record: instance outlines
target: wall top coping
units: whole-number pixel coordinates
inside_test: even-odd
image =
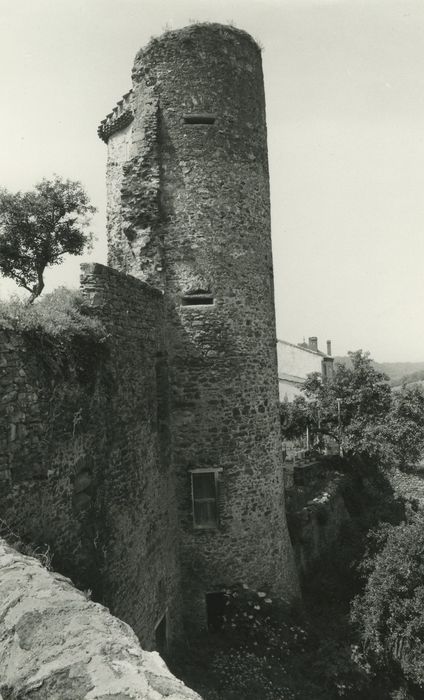
[[[225,41],[239,43],[240,41],[250,43],[260,54],[261,48],[257,41],[246,31],[228,23],[224,24],[216,22],[194,22],[181,28],[169,29],[158,36],[153,36],[147,44],[138,51],[135,60],[136,65],[140,58],[144,58],[151,50],[155,50],[159,45],[166,44],[173,42],[184,42],[191,38],[196,37],[200,39],[216,38],[217,37]]]
[[[93,262],[95,263],[82,263],[80,266],[80,281],[82,289],[86,284],[86,278],[91,275],[98,278],[110,279],[115,279],[119,284],[130,285],[134,287],[147,292],[159,298],[163,297],[163,292],[159,289],[133,276],[102,264]]]

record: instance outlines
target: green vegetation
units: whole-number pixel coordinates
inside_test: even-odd
[[[395,673],[369,652],[369,646],[357,618],[351,619],[351,600],[361,601],[365,622],[368,614],[361,597],[364,593],[364,567],[360,564],[368,547],[366,561],[370,556],[368,533],[382,523],[395,532],[404,515],[404,503],[393,489],[391,480],[380,470],[369,468],[361,475],[357,469],[350,475],[343,477],[342,494],[351,519],[342,529],[339,540],[308,572],[302,583],[302,607],[289,610],[269,596],[267,591],[255,591],[243,586],[223,590],[226,600],[224,624],[219,631],[196,636],[169,661],[173,672],[201,694],[205,700],[332,700],[340,698],[348,700],[395,700],[419,698],[419,688],[402,673]],[[323,480],[315,480],[315,491],[317,496],[328,487],[329,472],[325,472]],[[298,509],[301,501],[301,493],[294,500]],[[289,521],[296,516],[289,508]],[[378,585],[376,581],[374,594],[378,596]],[[305,498],[312,496],[309,487]],[[399,598],[403,590],[399,587]]]
[[[61,263],[65,254],[80,255],[92,242],[92,233],[87,231],[92,214],[96,212],[80,182],[68,180],[63,180],[57,176],[51,180],[44,179],[30,192],[11,193],[4,189],[0,189],[0,270],[3,275],[11,278],[21,287],[30,292],[28,303],[32,303],[41,293],[44,287],[44,271],[47,266]]]
[[[288,610],[264,591],[253,591],[244,586],[223,590],[226,602],[223,624],[219,630],[190,639],[186,648],[170,660],[172,670],[208,700],[336,700],[412,700],[424,697],[424,512],[413,513],[424,506],[424,480],[418,468],[413,472],[405,467],[420,460],[424,449],[424,394],[418,387],[404,387],[398,392],[392,392],[386,376],[377,370],[368,356],[360,351],[351,354],[349,366],[337,366],[334,381],[323,384],[317,375],[311,375],[306,384],[305,396],[282,407],[283,428],[287,439],[301,435],[308,426],[312,439],[330,435],[342,447],[344,456],[321,457],[321,466],[307,483],[293,487],[286,498],[289,529],[301,544],[304,533],[304,508],[319,503],[318,527],[327,522],[334,492],[341,493],[350,518],[342,527],[339,539],[309,570],[302,583],[302,608]]]
[[[52,570],[52,562],[53,556],[49,544],[38,545],[24,540],[21,536],[11,529],[9,525],[4,520],[0,518],[0,537],[4,539],[9,545],[22,554],[36,558],[48,570]]]
[[[391,380],[392,387],[402,386],[406,384],[408,385],[423,382],[424,380],[424,370],[422,369],[404,375],[399,379],[395,379]]]
[[[378,362],[372,361],[373,367],[378,371],[388,376],[390,383],[392,387],[415,382],[424,379],[424,362]],[[351,360],[349,356],[336,356],[335,361],[336,365],[341,364],[351,367],[352,365]]]
[[[405,679],[424,692],[424,513],[421,511],[410,516],[408,521],[395,526],[385,524],[371,534],[368,552],[362,563],[361,568],[366,580],[364,592],[355,598],[352,608],[352,619],[356,623],[367,661],[371,667],[379,670],[394,678]]]
[[[80,292],[63,287],[59,287],[52,293],[47,295],[36,304],[30,306],[25,304],[15,297],[8,301],[0,301],[0,327],[7,329],[13,329],[29,333],[42,333],[57,338],[66,334],[73,335],[88,336],[101,341],[105,336],[104,328],[98,320],[87,315],[84,305],[84,300]]]
[[[70,379],[71,375],[79,382],[85,383],[89,388],[95,381],[98,364],[107,352],[107,333],[102,323],[97,319],[89,315],[80,292],[60,287],[31,306],[16,298],[6,302],[0,302],[0,329],[19,331],[32,357],[37,360],[39,369],[43,369],[49,374],[59,376],[63,379]]]
[[[296,398],[294,402],[281,404],[282,433],[287,440],[302,435],[307,425],[312,440],[319,444],[326,435],[339,444],[344,455],[351,460],[357,458],[374,463],[405,466],[419,462],[424,451],[424,391],[419,387],[404,387],[398,392],[392,392],[387,377],[375,368],[369,355],[360,351],[350,353],[350,365],[336,364],[333,381],[323,382],[319,373],[310,374],[303,387],[304,396]]]

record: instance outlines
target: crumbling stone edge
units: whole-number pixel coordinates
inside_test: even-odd
[[[200,696],[172,675],[157,652],[147,652],[142,649],[135,634],[129,626],[109,613],[108,609],[87,599],[86,595],[75,588],[70,580],[59,574],[47,570],[34,558],[19,553],[0,538],[0,700],[15,700],[19,698],[44,699],[91,700],[103,698],[110,700],[144,699],[149,700],[201,700]]]

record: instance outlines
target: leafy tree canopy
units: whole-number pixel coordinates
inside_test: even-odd
[[[283,434],[288,439],[301,435],[307,425],[311,435],[317,437],[328,435],[339,443],[345,455],[365,457],[381,462],[392,462],[400,464],[415,463],[421,458],[424,450],[424,393],[421,387],[404,387],[398,392],[392,392],[386,375],[375,369],[368,354],[359,350],[349,354],[351,359],[350,366],[336,365],[332,380],[323,382],[319,372],[309,375],[303,387],[304,396],[297,397],[294,402],[281,404]]]
[[[79,255],[91,244],[93,235],[88,229],[92,214],[96,211],[79,181],[64,180],[56,176],[50,180],[44,179],[35,186],[34,191],[11,193],[4,189],[0,189],[0,270],[3,275],[11,278],[20,286],[30,292],[29,304],[42,293],[44,286],[43,274],[47,266],[62,263],[64,254]]]
[[[385,668],[395,674],[401,672],[405,678],[424,689],[424,516],[421,511],[411,517],[409,521],[396,526],[384,525],[374,535],[372,542],[372,553],[365,558],[362,568],[367,578],[364,593],[355,599],[352,608],[352,617],[357,626],[362,642],[363,648],[373,668]]]

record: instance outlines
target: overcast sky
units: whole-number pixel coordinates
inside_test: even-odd
[[[99,122],[129,88],[134,53],[154,35],[188,24],[190,20],[231,22],[251,33],[262,44],[267,106],[277,323],[278,337],[294,342],[316,334],[323,349],[329,337],[337,354],[360,348],[367,349],[377,361],[424,361],[424,2],[420,0],[17,0],[0,0],[0,60],[2,107],[0,114],[0,185],[12,190],[31,188],[40,178],[54,174],[82,180],[99,211],[94,224],[98,239],[91,258],[106,263],[105,218],[105,146],[95,134]],[[79,260],[73,259],[48,273],[48,287],[63,283],[77,287]],[[10,283],[0,279],[0,296],[5,296],[11,289]]]

